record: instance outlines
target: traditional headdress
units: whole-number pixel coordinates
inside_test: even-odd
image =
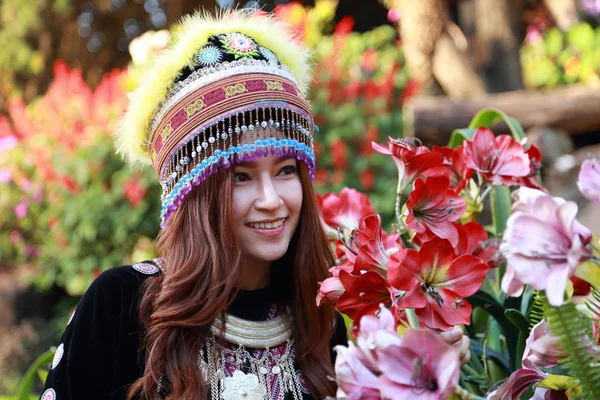
[[[313,145],[314,120],[305,95],[311,77],[308,63],[309,53],[292,38],[287,26],[269,16],[240,11],[230,11],[218,17],[198,13],[184,18],[169,49],[161,53],[139,87],[129,95],[130,103],[116,136],[117,150],[131,163],[152,163],[163,188],[161,218],[161,227],[181,203],[183,197],[219,168],[270,154],[294,156],[307,164],[314,180],[315,163]],[[254,134],[259,129],[265,130],[269,136]]]

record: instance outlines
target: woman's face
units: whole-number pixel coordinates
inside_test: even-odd
[[[266,157],[258,157],[254,162],[245,162],[234,167],[233,212],[236,228],[245,257],[246,265],[270,263],[282,257],[286,252],[297,227],[302,206],[303,196],[301,183],[297,169],[297,160],[292,157],[283,157],[279,158],[270,154]]]

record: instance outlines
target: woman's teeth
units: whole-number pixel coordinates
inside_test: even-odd
[[[277,228],[282,225],[285,221],[285,219],[281,219],[276,221],[264,223],[251,223],[248,225],[252,228],[257,229],[273,229]]]

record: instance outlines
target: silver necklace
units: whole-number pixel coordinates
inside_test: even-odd
[[[210,385],[211,400],[236,400],[240,399],[253,400],[283,400],[288,392],[293,394],[293,400],[302,400],[302,392],[308,393],[301,383],[301,372],[294,369],[295,353],[292,336],[292,319],[289,312],[263,321],[251,321],[242,319],[229,314],[225,314],[225,325],[223,330],[223,320],[219,315],[211,326],[211,334],[199,352],[197,359],[197,364],[203,375],[204,380]],[[158,392],[160,392],[162,385],[162,376],[158,385]],[[225,340],[223,345],[218,338]],[[246,347],[255,349],[250,352]]]

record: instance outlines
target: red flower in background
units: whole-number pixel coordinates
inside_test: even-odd
[[[344,170],[347,168],[347,158],[348,154],[347,147],[346,143],[340,138],[335,138],[330,144],[329,148],[331,155],[332,165],[335,169],[339,169]]]
[[[354,189],[344,188],[339,195],[334,193],[329,193],[323,196],[317,195],[317,201],[323,221],[327,226],[335,231],[339,228],[346,229],[351,231],[358,227],[360,221],[370,214],[375,214],[375,211],[368,197],[364,194]]]
[[[448,239],[453,246],[458,245],[459,235],[456,226],[452,223],[460,218],[464,213],[466,209],[466,202],[450,188],[450,181],[447,175],[431,176],[425,180],[421,178],[417,179],[413,189],[406,204],[408,211],[408,216],[406,222],[409,229],[421,235],[424,241],[430,239],[432,234],[441,238]]]
[[[333,32],[334,36],[341,36],[341,37],[349,35],[352,32],[354,24],[354,20],[353,18],[349,16],[344,16],[336,26]]]
[[[372,170],[368,169],[365,169],[360,173],[359,178],[362,187],[367,191],[371,191],[373,188],[375,180],[375,176]]]
[[[362,55],[361,66],[367,73],[372,73],[377,67],[378,60],[377,59],[377,50],[370,48],[364,51]]]
[[[464,298],[477,292],[483,282],[489,267],[480,259],[470,255],[465,255],[455,258],[454,250],[449,241],[440,238],[436,238],[423,244],[419,251],[411,249],[402,249],[392,255],[388,264],[388,274],[389,282],[393,288],[407,292],[398,303],[398,307],[414,308],[419,319],[428,327],[447,331],[457,324],[470,324],[471,305]]]
[[[139,179],[129,179],[124,182],[123,187],[124,194],[133,207],[137,207],[141,202],[146,194],[146,190],[143,186],[139,184]]]
[[[522,145],[517,142],[509,135],[504,135],[494,136],[493,132],[486,128],[479,128],[475,133],[472,140],[465,141],[464,146],[467,166],[480,173],[482,177],[489,181],[498,183],[509,186],[519,184],[519,178],[527,177],[530,173],[531,162]]]

